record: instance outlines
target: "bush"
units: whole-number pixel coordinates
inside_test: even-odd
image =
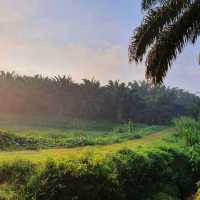
[[[0,169],[0,183],[7,183],[12,184],[18,188],[24,185],[29,180],[30,176],[34,174],[36,169],[35,170],[35,165],[28,161],[22,160],[18,160],[20,161],[17,161],[9,163],[5,163],[1,164]]]
[[[124,128],[126,127],[119,126],[121,127],[115,127],[113,130],[114,133],[124,133],[128,131]]]
[[[178,135],[176,135],[184,139],[185,145],[190,146],[194,146],[192,145],[199,144],[200,142],[200,123],[191,118],[183,117],[180,118],[175,120],[174,121],[175,127],[177,131]]]
[[[170,187],[171,191],[173,191],[173,195],[180,198],[188,196],[192,192],[190,191],[195,191],[196,187],[195,184],[198,179],[198,177],[194,175],[193,170],[193,166],[190,159],[190,156],[178,150],[170,149],[155,149],[157,150],[152,150],[143,154],[130,151],[122,151],[115,157],[115,161],[118,178],[120,186],[126,195],[126,200],[137,199],[152,199],[152,195],[153,196],[159,192],[157,191],[163,191],[166,187]]]
[[[60,163],[56,163],[55,161],[49,161],[41,172],[36,173],[35,175],[31,177],[25,190],[25,199],[28,200],[32,199],[37,200],[69,200],[73,199],[88,200],[130,200],[153,199],[157,200],[166,197],[165,199],[182,199],[188,196],[196,190],[196,182],[200,179],[199,175],[200,169],[199,171],[200,162],[194,162],[195,156],[200,155],[199,153],[195,153],[194,149],[188,152],[183,151],[175,148],[157,148],[152,150],[136,152],[126,149],[122,150],[115,155],[97,163],[94,159],[85,158],[81,160],[68,161]]]
[[[103,164],[99,165],[98,164],[94,165],[90,160],[81,160],[79,161],[70,161],[63,163],[59,164],[53,161],[47,163],[44,170],[40,173],[32,178],[29,183],[26,192],[25,199],[30,200],[30,199],[43,200],[69,200],[74,199],[89,200],[113,200],[122,199],[118,191],[117,184],[112,176],[108,175],[112,172],[108,166]]]

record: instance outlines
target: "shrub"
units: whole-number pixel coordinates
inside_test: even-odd
[[[158,200],[163,198],[166,199],[184,199],[196,190],[196,182],[200,179],[199,175],[200,169],[199,171],[200,162],[194,162],[195,157],[200,154],[195,152],[195,148],[188,152],[175,148],[163,147],[144,151],[136,152],[131,150],[125,149],[106,159],[100,162],[93,159],[85,158],[80,160],[66,161],[61,163],[53,161],[48,161],[43,170],[31,177],[25,190],[25,199],[28,200],[32,199],[37,200],[70,200],[74,199],[87,200],[130,200],[153,199]]]
[[[82,160],[78,161],[70,161],[63,163],[58,164],[53,161],[47,163],[44,170],[36,176],[32,177],[27,187],[26,192],[25,199],[30,200],[30,199],[43,200],[69,200],[74,199],[89,200],[113,200],[122,199],[118,191],[117,184],[113,178],[108,174],[111,174],[111,171],[108,166],[103,164],[99,165],[98,164],[94,165],[90,160]]]
[[[134,133],[135,129],[136,128],[134,123],[130,120],[129,119],[128,126],[128,132],[130,133]]]
[[[132,139],[141,139],[142,137],[142,135],[138,134],[136,134],[132,136]]]
[[[9,163],[5,163],[1,164],[0,169],[0,183],[9,183],[15,185],[16,187],[20,187],[26,183],[29,180],[30,176],[34,174],[35,172],[35,165],[28,161],[22,160],[18,160],[20,161],[17,161]]]
[[[125,129],[125,128],[121,126],[119,127],[115,127],[113,130],[114,133],[123,133],[128,131],[126,130]]]
[[[200,123],[191,118],[183,117],[174,120],[175,127],[177,131],[178,135],[179,136],[184,139],[185,145],[190,146],[194,146],[192,145],[199,144],[200,142]]]
[[[132,200],[133,198],[136,200],[146,199],[150,199],[160,191],[163,191],[166,187],[170,187],[171,191],[173,191],[173,195],[180,198],[188,196],[192,192],[190,191],[195,191],[196,187],[195,184],[198,179],[198,177],[194,175],[193,170],[193,166],[190,159],[190,156],[180,151],[171,149],[157,149],[142,153],[138,153],[128,150],[124,150],[119,152],[119,154],[114,157],[113,160],[120,187],[125,195],[127,200]]]

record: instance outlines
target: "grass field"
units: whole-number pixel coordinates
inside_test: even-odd
[[[62,161],[79,160],[92,158],[94,162],[99,161],[104,162],[105,158],[109,156],[114,156],[116,152],[122,149],[131,149],[137,151],[142,151],[143,148],[146,149],[157,146],[162,145],[162,146],[169,145],[167,139],[176,131],[172,128],[164,126],[152,126],[136,124],[133,132],[129,132],[128,129],[127,124],[123,124],[87,122],[75,122],[61,123],[54,126],[50,123],[43,123],[43,125],[36,123],[32,124],[12,123],[9,127],[9,123],[5,123],[1,121],[0,124],[0,165],[1,169],[6,171],[2,174],[8,173],[10,177],[7,175],[1,180],[0,176],[0,200],[13,200],[17,198],[19,189],[15,180],[23,178],[17,174],[23,167],[23,162],[30,161],[31,165],[33,164],[39,170],[43,168],[49,160],[54,160],[58,163],[62,163]],[[17,160],[20,163],[18,167],[16,166]],[[20,183],[22,187],[24,183]]]
[[[18,159],[26,159],[34,162],[37,163],[44,161],[45,161],[50,158],[55,159],[75,159],[92,154],[96,156],[97,157],[102,158],[106,155],[117,151],[124,148],[128,148],[133,149],[140,148],[146,146],[150,146],[162,144],[166,143],[162,140],[167,137],[174,132],[174,130],[168,128],[161,131],[156,131],[153,133],[142,138],[138,139],[124,141],[124,142],[107,145],[102,145],[90,146],[74,148],[60,149],[56,149],[37,150],[15,151],[1,151],[0,154],[0,162],[16,161]]]
[[[66,121],[68,122],[58,123],[56,127],[49,123],[37,124],[27,124],[25,125],[14,123],[10,126],[5,123],[0,122],[0,149],[4,151],[34,150],[49,149],[56,149],[81,147],[86,146],[107,145],[111,144],[120,143],[130,140],[140,139],[146,136],[165,129],[165,126],[157,126],[153,125],[149,126],[145,125],[137,124],[134,126],[134,130],[130,132],[128,128],[128,124],[119,124],[104,122],[98,122],[93,121],[89,122],[77,121]]]

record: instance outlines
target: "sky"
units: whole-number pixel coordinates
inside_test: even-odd
[[[145,69],[143,63],[137,65],[128,63],[128,45],[130,37],[134,29],[140,24],[144,14],[141,10],[140,4],[140,0],[0,0],[0,70],[10,71],[14,71],[21,74],[31,75],[38,74],[51,76],[61,74],[71,75],[74,80],[79,81],[83,78],[95,78],[105,84],[109,79],[124,81],[143,80],[145,76]],[[172,87],[178,87],[195,93],[200,91],[200,66],[198,60],[200,49],[199,41],[195,46],[189,45],[174,63],[165,80],[166,85]]]

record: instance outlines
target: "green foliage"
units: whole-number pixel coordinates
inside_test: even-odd
[[[184,199],[192,194],[196,189],[196,183],[200,178],[200,159],[195,159],[200,157],[200,152],[193,148],[185,150],[173,147],[161,147],[146,150],[134,151],[127,149],[123,149],[114,155],[100,161],[93,157],[85,157],[79,160],[56,161],[50,160],[43,166],[37,169],[30,163],[22,161],[18,163],[14,163],[0,166],[0,171],[11,177],[13,184],[17,183],[18,191],[16,195],[21,194],[20,199],[31,200],[68,200],[72,199],[91,200],[139,200],[144,199],[161,200],[165,199],[172,200]],[[17,177],[24,174],[26,178],[22,181]],[[17,175],[9,175],[9,173]]]
[[[25,188],[27,183],[28,183],[31,176],[36,173],[36,166],[30,162],[25,160],[19,160],[17,161],[10,162],[4,163],[2,163],[0,167],[0,200],[22,200],[23,196],[24,188]]]
[[[113,130],[114,133],[123,133],[127,132],[125,128],[123,127],[115,127]]]
[[[136,127],[134,123],[130,120],[129,119],[128,126],[128,132],[130,133],[134,133]]]
[[[134,196],[134,199],[150,199],[160,191],[166,192],[166,187],[170,187],[173,192],[172,196],[173,195],[178,197],[182,196],[186,196],[195,189],[195,180],[199,178],[193,176],[193,170],[192,163],[190,163],[190,157],[186,155],[182,152],[178,150],[172,149],[166,149],[155,149],[148,152],[144,154],[138,153],[133,152],[129,150],[123,150],[114,158],[116,166],[120,186],[126,194],[126,199],[131,200]]]
[[[146,66],[146,78],[151,81],[155,84],[159,84],[163,83],[163,80],[171,66],[173,62],[177,57],[177,55],[181,53],[187,44],[191,42],[194,43],[196,42],[199,36],[199,26],[200,16],[199,12],[200,8],[200,2],[197,0],[142,0],[142,8],[146,11],[145,16],[140,26],[136,28],[130,42],[129,49],[129,61],[142,62],[145,56],[146,60],[145,64]]]
[[[37,165],[24,160],[2,163],[0,165],[0,199],[5,200],[70,200],[74,199],[89,200],[139,200],[143,199],[156,200],[173,200],[184,199],[196,191],[196,184],[200,179],[200,145],[197,143],[191,147],[186,147],[182,148],[181,146],[166,143],[160,147],[157,146],[145,149],[140,147],[136,150],[124,149],[116,153],[116,151],[104,157],[99,157],[94,153],[85,153],[84,156],[77,159],[57,161],[50,160]],[[37,141],[47,142],[39,145],[48,145],[49,148],[55,141],[64,145],[67,140],[69,144],[82,146],[88,144],[88,141],[93,142],[89,145],[98,144],[105,144],[110,142],[123,141],[134,139],[162,130],[165,127],[159,126],[147,126],[137,124],[133,133],[128,132],[128,124],[122,125],[115,126],[112,128],[122,128],[122,132],[120,131],[100,132],[86,131],[68,132],[68,136],[65,132],[56,133],[55,130],[39,132],[39,129],[32,132],[27,133],[26,130],[20,134],[16,132],[12,134],[10,132],[2,131],[3,139],[8,133],[8,138],[13,136],[17,140],[25,137],[28,142],[32,136]],[[186,118],[182,118],[176,121],[181,129],[182,123],[193,124],[193,120]]]
[[[14,191],[14,188],[11,188],[6,185],[2,186],[1,185],[0,192],[0,200],[21,200],[16,198],[19,198],[17,197],[16,196],[16,191]]]
[[[96,165],[89,160],[82,160],[74,162],[56,163],[52,161],[47,163],[44,170],[40,173],[31,179],[27,187],[26,192],[25,199],[30,200],[30,199],[43,200],[61,200],[76,199],[89,200],[87,199],[96,200],[103,200],[120,199],[121,194],[119,192],[117,186],[113,177],[108,174],[112,173],[111,169],[109,166],[101,164],[96,164]]]
[[[8,151],[21,150],[35,150],[55,148],[68,148],[88,146],[101,145],[111,144],[126,141],[130,139],[138,139],[143,137],[143,136],[151,134],[162,130],[165,126],[139,126],[135,129],[134,133],[129,133],[127,125],[113,125],[114,129],[108,132],[108,124],[103,131],[103,128],[94,130],[94,125],[89,126],[86,121],[88,131],[83,129],[84,130],[79,130],[80,126],[78,126],[78,129],[62,129],[56,128],[58,129],[38,128],[31,127],[24,129],[20,129],[18,128],[6,131],[1,129],[0,134],[0,149]],[[100,122],[98,126],[96,123],[95,127],[102,127],[101,123]]]
[[[82,123],[81,120],[88,121],[92,120],[91,124],[99,130],[103,128],[98,126],[97,121],[103,120],[106,126],[110,130],[112,129],[106,121],[116,122],[120,123],[125,122],[129,119],[137,123],[160,124],[167,124],[175,117],[182,115],[198,117],[199,111],[195,108],[199,107],[199,97],[179,89],[172,88],[168,88],[164,86],[160,86],[152,87],[152,85],[146,82],[138,82],[134,81],[127,84],[116,81],[109,81],[107,85],[101,86],[99,82],[93,79],[89,80],[84,79],[82,83],[76,83],[69,77],[63,76],[59,76],[51,78],[37,75],[33,77],[29,76],[22,76],[12,73],[2,71],[0,74],[0,103],[0,124],[5,118],[12,119],[12,116],[7,117],[8,114],[16,115],[16,120],[18,123],[23,122],[35,123],[44,126],[47,120],[54,127],[59,125],[61,121],[65,121],[67,127],[79,126],[81,130],[88,128],[86,122]],[[67,121],[72,119],[72,123],[69,125]],[[39,119],[34,119],[38,117]]]
[[[5,163],[1,164],[0,171],[0,183],[7,183],[15,185],[17,188],[26,183],[31,175],[35,173],[35,165],[28,161],[23,160],[21,161],[16,161],[9,163]]]
[[[185,143],[185,145],[190,146],[194,146],[192,145],[199,144],[200,142],[200,123],[194,119],[185,117],[181,117],[183,118],[179,118],[175,120],[174,121],[175,127],[177,131],[178,136],[183,138]]]

